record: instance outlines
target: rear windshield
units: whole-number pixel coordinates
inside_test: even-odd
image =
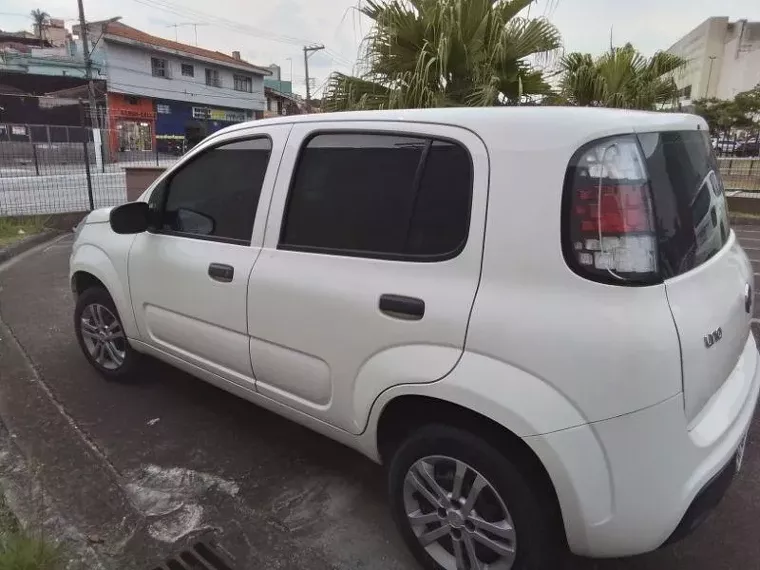
[[[722,248],[728,238],[729,232],[728,213],[719,170],[707,134],[702,131],[674,131],[670,132],[640,134],[639,139],[645,158],[653,196],[654,210],[658,232],[660,270],[663,278],[673,277],[689,271],[710,258]]]

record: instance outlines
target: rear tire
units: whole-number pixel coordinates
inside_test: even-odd
[[[133,350],[126,336],[119,314],[109,293],[101,287],[93,287],[86,290],[78,297],[74,314],[74,326],[77,339],[81,349],[90,364],[107,379],[119,381],[129,379],[138,364],[139,354]]]
[[[549,493],[522,469],[483,439],[469,432],[443,425],[434,424],[417,429],[398,448],[391,459],[388,472],[389,493],[393,517],[407,545],[420,563],[427,569],[464,570],[488,566],[502,570],[557,570],[566,552],[561,533],[562,527]],[[479,566],[472,563],[472,557],[478,558]]]

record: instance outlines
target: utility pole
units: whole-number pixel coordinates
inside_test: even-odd
[[[315,52],[321,50],[325,49],[325,45],[315,45],[311,46],[303,46],[304,56],[305,70],[306,92],[306,105],[308,110],[310,110],[310,84],[308,62],[309,57]]]
[[[88,90],[91,125],[92,129],[98,128],[98,122],[94,83],[92,77],[92,64],[87,32],[86,22],[84,13],[83,0],[78,0],[78,5],[80,28],[80,36],[82,40],[86,79],[88,82]]]

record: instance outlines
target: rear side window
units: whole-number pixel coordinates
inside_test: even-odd
[[[648,133],[639,136],[652,189],[658,231],[659,253],[663,279],[690,271],[717,253],[727,241],[730,232],[727,208],[719,168],[713,156],[708,135],[701,131],[682,131],[678,132]]]
[[[422,137],[372,133],[332,133],[317,135],[308,140],[301,152],[292,185],[281,233],[280,248],[335,254],[393,259],[438,260],[454,256],[465,245],[469,224],[472,178],[470,157],[466,150],[456,143]]]

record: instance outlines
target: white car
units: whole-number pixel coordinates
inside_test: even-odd
[[[704,120],[691,115],[576,108],[488,108],[365,112],[287,117],[235,125],[208,137],[152,185],[137,202],[92,212],[78,229],[70,264],[77,336],[86,357],[104,376],[123,379],[139,373],[139,354],[151,355],[345,444],[387,467],[391,511],[408,546],[425,568],[553,570],[566,549],[583,556],[616,557],[648,552],[683,536],[704,518],[738,471],[760,386],[757,349],[749,329],[753,306],[753,270],[729,227],[705,223],[698,244],[692,204],[715,165]],[[722,218],[725,207],[722,191],[708,198]]]

